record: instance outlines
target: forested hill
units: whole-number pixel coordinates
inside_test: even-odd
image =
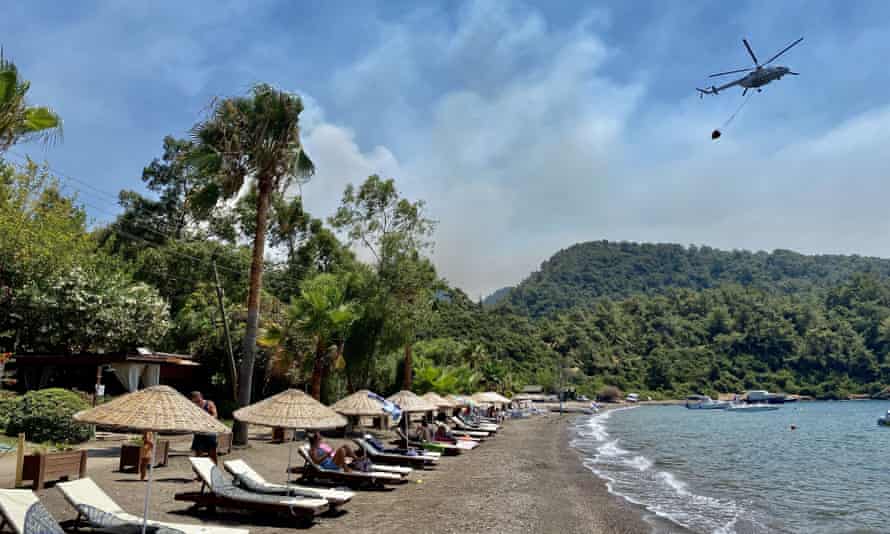
[[[890,260],[858,256],[830,255],[805,255],[786,250],[777,250],[773,252],[725,251],[707,247],[686,247],[675,244],[645,244],[626,242],[595,241],[577,244],[560,251],[542,264],[541,268],[511,291],[505,300],[518,312],[537,317],[581,305],[588,305],[600,297],[620,298],[638,294],[662,293],[669,288],[707,289],[729,283],[783,293],[792,293],[836,286],[856,273],[871,272],[883,277],[890,277]]]

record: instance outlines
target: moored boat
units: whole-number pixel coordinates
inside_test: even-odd
[[[716,401],[705,395],[691,395],[686,398],[686,409],[725,409],[729,406],[729,402],[717,400]]]
[[[727,409],[728,411],[737,412],[742,412],[746,413],[750,412],[777,411],[781,406],[766,404],[731,404]]]

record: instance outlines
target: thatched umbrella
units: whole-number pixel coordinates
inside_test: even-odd
[[[429,392],[421,396],[421,398],[433,404],[438,408],[453,408],[456,404],[452,401],[446,398],[441,396],[434,392]]]
[[[410,413],[424,412],[430,412],[436,409],[436,406],[428,401],[407,390],[403,390],[385,399],[397,405],[405,415],[402,420],[403,422],[403,430],[407,439]],[[404,447],[408,447],[408,443],[406,438]]]
[[[387,400],[399,406],[403,412],[409,413],[420,412],[429,412],[436,409],[436,405],[418,396],[411,391],[403,390],[387,398]]]
[[[314,430],[323,430],[341,427],[347,425],[347,420],[330,408],[320,403],[312,397],[301,391],[293,389],[289,389],[271,397],[237,410],[233,414],[235,419],[244,423],[275,428]],[[288,465],[287,471],[289,479],[293,439],[290,439]]]
[[[452,401],[456,407],[470,406],[473,402],[472,400],[466,397],[453,394],[450,394],[445,397]]]
[[[76,413],[73,417],[75,421],[126,431],[169,433],[204,433],[213,434],[229,432],[228,428],[184,396],[168,386],[158,385],[125,395],[93,408]],[[142,534],[146,531],[151,490],[151,485],[156,446],[153,447],[149,467],[144,504]]]
[[[339,400],[331,406],[331,409],[343,415],[350,416],[363,417],[376,416],[382,413],[382,407],[380,402],[374,398],[369,390],[364,389],[358,391]]]

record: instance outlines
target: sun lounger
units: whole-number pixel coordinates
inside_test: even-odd
[[[435,451],[427,450],[419,446],[414,446],[407,448],[402,448],[398,447],[394,448],[388,448],[379,440],[370,434],[364,434],[362,437],[367,443],[375,448],[379,452],[394,454],[410,455],[417,454],[433,460],[438,460],[443,454],[439,451]]]
[[[235,477],[236,484],[246,490],[262,494],[294,496],[325,499],[334,507],[341,506],[352,500],[354,492],[334,489],[311,488],[292,484],[277,484],[271,483],[254,470],[242,459],[224,461],[224,468]]]
[[[482,422],[473,423],[460,416],[453,416],[452,420],[463,425],[467,430],[477,430],[486,432],[495,433],[499,430],[500,426],[496,423]]]
[[[217,507],[223,508],[261,512],[287,514],[294,517],[310,519],[330,508],[330,504],[327,499],[269,495],[254,493],[235,486],[209,458],[202,458],[191,457],[190,461],[194,470],[202,481],[201,491],[179,493],[174,496],[174,500],[192,502],[194,507],[213,509]]]
[[[410,466],[414,468],[423,469],[426,465],[431,465],[436,461],[431,458],[426,457],[422,455],[416,455],[412,456],[404,454],[399,454],[387,453],[380,451],[375,447],[364,439],[355,437],[354,441],[368,456],[371,461],[378,467],[376,464],[384,464]]]
[[[398,473],[375,471],[368,472],[335,470],[324,469],[313,461],[309,453],[308,445],[303,445],[298,449],[305,462],[302,472],[302,478],[308,481],[325,480],[345,484],[351,487],[372,486],[379,486],[402,483],[407,481],[407,477]]]
[[[0,489],[0,514],[2,514],[2,523],[0,523],[0,531],[8,527],[15,534],[64,534],[64,530],[42,504],[34,493],[30,490]]]
[[[456,444],[438,441],[428,442],[423,442],[415,440],[411,440],[407,438],[401,429],[396,429],[396,432],[399,437],[394,443],[403,443],[407,442],[409,446],[422,447],[434,447],[444,455],[455,456],[460,454],[466,450],[472,450],[479,443],[468,441],[463,441]]]
[[[56,485],[67,501],[78,513],[75,523],[76,528],[82,519],[86,519],[92,528],[107,528],[117,522],[141,524],[142,518],[126,512],[89,477],[67,482],[61,482]],[[148,524],[152,526],[164,527],[182,532],[186,534],[248,534],[249,530],[199,524],[189,524],[169,523],[149,520]]]
[[[462,422],[461,420],[453,416],[451,419],[453,425],[452,429],[452,433],[456,435],[464,434],[475,439],[484,439],[492,436],[493,432],[479,430],[471,427]]]

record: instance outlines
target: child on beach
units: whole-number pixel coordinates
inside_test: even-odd
[[[143,432],[142,441],[142,445],[140,449],[140,461],[139,466],[140,480],[146,480],[147,471],[152,459],[152,452],[155,446],[154,439],[154,433],[149,431]]]

